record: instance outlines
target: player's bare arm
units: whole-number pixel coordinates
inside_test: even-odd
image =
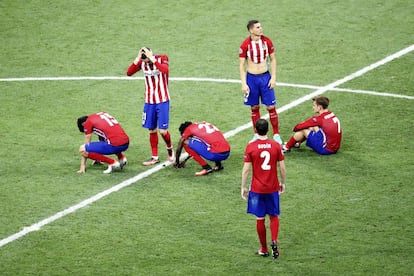
[[[277,63],[276,58],[274,53],[273,53],[269,55],[270,61],[270,70],[271,78],[268,85],[270,88],[274,88],[276,85],[276,71]]]
[[[280,179],[280,194],[283,194],[285,192],[286,188],[286,168],[284,160],[278,162],[279,167]]]
[[[247,162],[245,162],[242,170],[242,174],[241,189],[241,195],[242,199],[247,200],[248,196],[248,191],[247,184],[249,173],[251,167],[251,163]]]
[[[240,67],[239,65],[240,70],[241,88],[243,94],[245,94],[249,93],[249,88],[247,84],[246,77],[246,72],[245,68],[246,60],[245,58],[240,58]]]

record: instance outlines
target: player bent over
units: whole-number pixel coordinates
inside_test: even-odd
[[[202,170],[194,174],[197,176],[201,176],[206,175],[215,171],[219,171],[223,169],[221,161],[226,160],[230,154],[230,146],[220,130],[212,124],[207,122],[197,122],[193,123],[188,120],[180,125],[179,129],[181,136],[176,151],[176,161],[174,165],[175,168],[182,168],[188,159],[188,158],[180,163],[180,157],[183,147],[189,155],[202,166]],[[213,168],[207,163],[205,159],[216,162]]]
[[[126,151],[129,146],[129,137],[115,118],[106,112],[100,112],[78,118],[77,123],[80,132],[84,133],[84,144],[80,146],[79,151],[82,157],[80,167],[78,173],[85,173],[86,165],[86,161],[88,158],[98,162],[103,162],[108,164],[108,168],[102,172],[106,174],[112,173],[116,169],[122,169],[127,163],[127,158],[122,152]],[[94,133],[99,137],[99,141],[95,142],[91,142],[92,133]],[[104,156],[114,154],[117,156],[118,160],[115,160],[106,156]]]

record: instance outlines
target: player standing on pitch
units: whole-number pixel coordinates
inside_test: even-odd
[[[259,20],[250,20],[247,25],[247,29],[251,35],[243,41],[239,49],[241,88],[244,95],[244,104],[251,107],[251,118],[255,134],[252,140],[257,139],[257,131],[255,128],[256,121],[261,117],[260,112],[260,101],[266,106],[273,129],[273,139],[282,145],[282,140],[279,133],[279,129],[278,114],[276,110],[276,99],[274,89],[276,85],[276,60],[274,47],[271,39],[263,35],[263,29]],[[270,61],[270,74],[268,67],[268,58]],[[245,67],[247,62],[247,71]]]
[[[258,251],[258,254],[265,257],[269,256],[266,235],[265,216],[269,215],[270,221],[271,243],[272,255],[275,259],[279,257],[278,241],[279,223],[280,208],[279,194],[285,193],[286,185],[286,170],[284,160],[284,156],[280,144],[267,138],[268,127],[268,122],[264,119],[258,119],[255,126],[258,134],[258,139],[250,143],[246,146],[244,158],[244,165],[242,170],[241,191],[241,196],[244,200],[248,200],[247,212],[256,216],[256,228],[261,247]],[[247,187],[248,178],[250,170],[252,170],[250,192]],[[278,167],[280,174],[280,183],[278,177]]]
[[[127,76],[131,76],[142,69],[145,80],[145,100],[142,118],[142,127],[149,129],[149,137],[152,154],[151,158],[143,163],[143,165],[148,166],[159,163],[158,150],[158,131],[167,146],[168,161],[174,162],[174,153],[171,140],[170,132],[168,131],[169,123],[170,96],[168,86],[169,68],[168,55],[154,55],[150,48],[144,47],[139,50],[138,55],[129,67],[127,71]]]
[[[342,133],[341,125],[339,120],[334,113],[328,110],[329,102],[329,98],[322,96],[318,96],[312,99],[314,112],[318,114],[298,124],[293,128],[294,134],[283,147],[283,152],[289,152],[292,147],[296,148],[300,147],[300,144],[306,140],[306,145],[319,154],[326,155],[335,154],[339,149],[341,145]]]

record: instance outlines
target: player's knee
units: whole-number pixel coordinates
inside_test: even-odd
[[[159,129],[159,133],[162,135],[166,135],[168,132],[168,130],[166,129]]]
[[[86,152],[85,145],[81,145],[79,149],[80,156],[81,155],[85,157],[87,157],[88,153]]]
[[[276,110],[275,106],[267,106],[266,108],[268,112],[271,112]]]
[[[255,106],[251,106],[251,110],[252,112],[256,112],[259,111],[260,107],[261,106],[256,105]]]

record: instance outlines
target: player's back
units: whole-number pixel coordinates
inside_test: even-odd
[[[259,140],[249,143],[246,149],[246,154],[248,156],[246,161],[250,161],[252,164],[252,169],[253,173],[251,189],[253,192],[262,193],[269,193],[274,192],[279,190],[279,183],[277,173],[277,162],[285,159],[284,158],[280,144],[270,139],[263,140]]]

